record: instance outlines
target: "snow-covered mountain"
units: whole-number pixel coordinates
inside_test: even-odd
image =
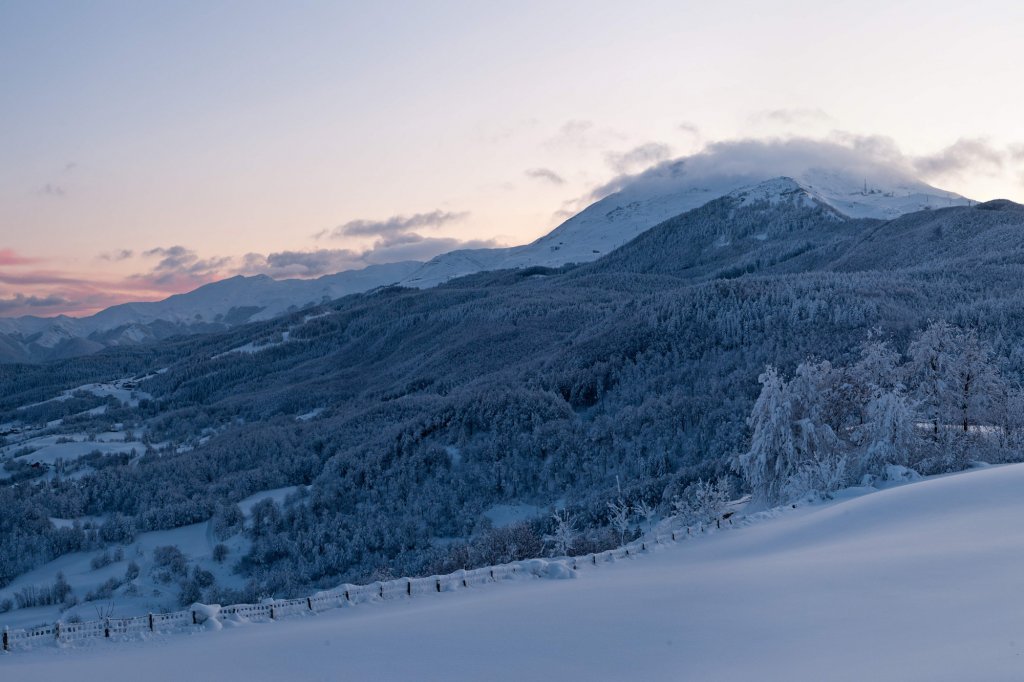
[[[698,156],[657,167],[634,178],[617,191],[594,203],[544,236],[527,245],[501,249],[458,250],[435,257],[402,281],[403,285],[424,288],[437,285],[452,278],[481,271],[536,266],[556,267],[560,265],[593,261],[624,244],[653,226],[729,193],[755,187],[761,198],[791,190],[790,182],[797,184],[812,198],[851,218],[892,219],[904,214],[924,209],[969,204],[969,200],[957,194],[938,189],[916,179],[907,173],[885,165],[858,163],[854,169],[821,165],[819,157],[780,160],[777,164],[762,164],[755,168],[735,167],[723,172],[718,163],[711,167]],[[775,186],[760,184],[774,178],[781,180]]]
[[[106,346],[137,343],[166,337],[172,334],[223,328],[246,322],[268,319],[295,309],[398,282],[422,265],[414,260],[389,264],[375,265],[359,270],[346,271],[309,280],[297,279],[275,280],[265,275],[237,276],[206,285],[187,293],[175,295],[161,301],[129,303],[113,306],[89,317],[79,318],[60,316],[53,318],[32,317],[0,318],[0,361],[28,361],[74,356],[96,351]]]
[[[291,309],[390,284],[426,289],[457,277],[485,271],[590,262],[604,256],[654,226],[725,195],[740,196],[745,203],[790,201],[796,194],[808,205],[824,206],[844,217],[891,219],[919,210],[971,203],[963,197],[925,184],[897,165],[871,161],[845,147],[805,141],[793,141],[773,144],[739,143],[661,165],[607,187],[608,194],[533,243],[509,248],[456,250],[436,257],[427,263],[403,262],[370,267],[309,280],[274,280],[266,276],[230,278],[158,302],[120,304],[87,318],[0,318],[0,362],[45,360],[91,353],[110,345],[138,343],[175,334],[203,331],[273,317]]]

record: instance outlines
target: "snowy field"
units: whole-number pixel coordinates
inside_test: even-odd
[[[1024,465],[1011,465],[928,480],[822,506],[796,509],[759,524],[664,547],[646,556],[580,571],[576,580],[515,580],[434,596],[364,605],[303,618],[184,634],[161,635],[144,642],[96,643],[78,648],[44,648],[0,656],[0,678],[25,681],[62,679],[115,680],[245,679],[250,680],[510,680],[566,678],[596,680],[1024,680]]]
[[[0,615],[0,627],[25,628],[52,623],[60,618],[67,620],[76,616],[84,620],[97,619],[99,612],[109,610],[111,616],[120,618],[177,610],[177,583],[168,584],[154,578],[153,550],[157,547],[175,545],[186,554],[189,564],[211,572],[219,585],[240,588],[245,580],[230,571],[230,564],[248,550],[248,541],[239,535],[225,541],[231,560],[220,564],[213,559],[213,549],[218,541],[213,537],[209,523],[205,522],[169,530],[140,533],[134,542],[121,548],[123,556],[97,568],[90,564],[95,557],[112,552],[95,551],[70,553],[20,576],[0,591],[0,600],[14,597],[15,592],[28,586],[43,586],[52,584],[56,575],[62,573],[75,594],[81,598],[91,591],[97,591],[106,580],[123,577],[131,561],[139,567],[140,577],[133,581],[135,588],[130,595],[121,590],[114,597],[81,602],[62,612],[57,605],[15,609]],[[73,521],[66,519],[50,519],[58,526],[70,526]],[[85,517],[79,521],[96,521]]]

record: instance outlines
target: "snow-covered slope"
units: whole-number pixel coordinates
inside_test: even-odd
[[[135,680],[142,670],[150,680],[204,679],[493,680],[553,679],[618,680],[1017,680],[1024,671],[1024,599],[1019,570],[1024,563],[1024,527],[1011,521],[1024,515],[1024,465],[1011,465],[928,480],[827,505],[790,510],[758,524],[668,546],[641,557],[579,571],[576,580],[505,582],[428,597],[396,600],[269,624],[255,624],[192,636],[166,635],[147,642],[108,644],[100,641],[82,650],[39,649],[0,657],[0,675],[24,681],[63,679]]]
[[[187,293],[173,296],[161,301],[149,303],[129,303],[109,308],[87,319],[87,325],[95,329],[109,329],[132,323],[146,323],[158,320],[186,323],[195,321],[212,322],[220,321],[234,309],[253,307],[261,309],[245,319],[252,320],[270,319],[294,307],[300,307],[394,283],[421,264],[417,262],[406,261],[397,263],[371,266],[361,270],[347,271],[310,280],[298,279],[275,280],[266,275],[238,276],[216,282]]]
[[[891,219],[907,213],[929,208],[968,204],[968,200],[959,195],[932,187],[893,167],[862,162],[847,168],[839,158],[830,166],[817,154],[794,157],[783,155],[766,163],[732,164],[725,168],[719,163],[711,164],[700,155],[654,168],[632,179],[619,190],[596,202],[531,244],[504,249],[461,250],[437,256],[402,281],[404,285],[423,288],[437,285],[452,278],[486,270],[540,266],[554,267],[573,262],[580,263],[595,260],[629,241],[642,232],[665,220],[703,205],[716,198],[775,179],[794,181],[814,198],[851,218]]]

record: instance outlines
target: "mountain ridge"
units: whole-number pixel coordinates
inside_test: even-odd
[[[509,248],[456,250],[422,263],[411,261],[370,266],[362,270],[346,271],[310,280],[275,280],[265,275],[231,277],[157,302],[118,304],[86,318],[59,317],[0,318],[0,362],[36,362],[84,354],[114,345],[145,343],[175,334],[202,333],[269,318],[307,305],[392,284],[423,289],[478,272],[538,267],[557,268],[572,263],[587,263],[598,260],[658,224],[697,209],[726,195],[740,200],[742,204],[761,201],[776,202],[795,196],[810,206],[827,207],[833,216],[854,219],[888,219],[941,204],[971,204],[969,199],[927,185],[898,170],[876,164],[849,170],[821,165],[817,157],[797,162],[781,160],[773,165],[784,172],[765,176],[765,170],[737,167],[705,169],[699,156],[662,165],[629,179],[622,187],[592,204],[532,243]]]
[[[877,182],[872,185],[849,172],[814,166],[792,173],[741,172],[730,174],[702,175],[689,179],[684,161],[678,161],[642,175],[620,190],[597,201],[530,244],[502,249],[460,250],[437,256],[400,283],[419,288],[431,287],[452,278],[481,271],[533,266],[557,267],[571,262],[580,263],[594,261],[655,225],[730,193],[755,187],[775,179],[785,178],[798,185],[810,195],[850,218],[893,218],[905,213],[944,203],[969,204],[971,200],[954,193],[934,188],[907,175],[879,166],[873,168]]]

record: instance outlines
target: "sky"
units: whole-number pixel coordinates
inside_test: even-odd
[[[1002,197],[1024,202],[1024,92],[1019,85],[1024,4],[1013,2],[761,2],[605,1],[262,2],[0,0],[0,316],[84,314],[127,300],[155,300],[234,274],[310,277],[382,262],[425,259],[457,247],[525,244],[551,230],[621,176],[728,141],[806,137],[850,144],[873,140],[906,160],[923,180],[980,200]]]

